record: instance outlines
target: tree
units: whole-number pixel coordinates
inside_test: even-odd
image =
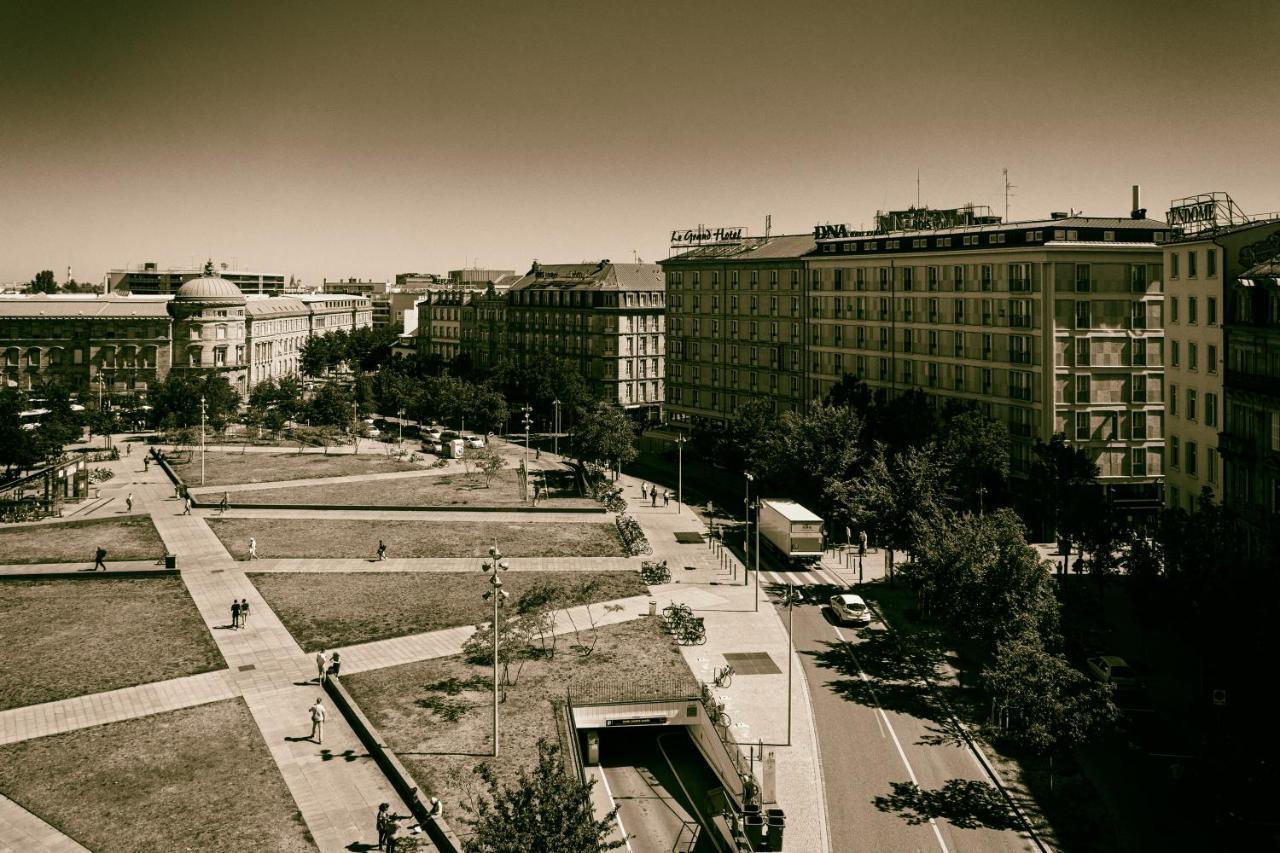
[[[6,473],[27,469],[36,465],[41,457],[41,450],[31,430],[25,430],[19,414],[26,409],[26,400],[24,395],[16,389],[6,387],[0,390],[0,464],[4,465]]]
[[[348,387],[330,380],[320,387],[309,402],[307,407],[308,417],[313,425],[341,428],[347,430],[352,428],[355,415],[353,409],[353,399]]]
[[[1038,509],[1042,526],[1047,526],[1047,532],[1066,539],[1070,542],[1078,542],[1083,537],[1089,515],[1100,495],[1097,479],[1100,470],[1082,449],[1068,444],[1064,434],[1058,432],[1046,443],[1038,442],[1034,448],[1028,486],[1033,503]]]
[[[885,389],[877,391],[875,402],[868,414],[868,439],[884,443],[892,452],[897,453],[909,448],[923,448],[939,435],[941,423],[938,412],[928,395],[919,389],[913,388],[891,399],[886,399]]]
[[[207,425],[216,430],[222,429],[238,410],[240,398],[223,375],[214,372],[172,371],[152,389],[149,398],[153,407],[151,413],[152,423],[170,428],[199,426],[201,422],[201,396],[205,399]]]
[[[718,430],[718,439],[714,443],[715,458],[723,467],[734,472],[750,471],[753,475],[760,473],[762,448],[778,427],[779,420],[770,402],[762,399],[750,399],[738,409],[723,430]]]
[[[58,285],[51,270],[42,270],[28,283],[24,289],[25,293],[41,293],[52,294],[58,292]]]
[[[939,455],[949,472],[950,492],[958,507],[978,512],[1004,503],[1009,471],[1009,434],[1006,426],[971,406],[949,406],[945,412],[941,432],[936,443]]]
[[[623,840],[609,841],[618,808],[598,820],[594,815],[590,793],[595,780],[584,782],[566,772],[558,746],[539,739],[537,765],[532,773],[523,768],[514,784],[502,786],[489,763],[481,763],[475,770],[487,790],[466,819],[474,834],[465,842],[466,853],[525,853],[529,851],[573,851],[577,853],[599,853],[624,847]]]
[[[484,447],[468,451],[464,456],[464,461],[469,459],[481,473],[484,477],[486,489],[490,487],[493,476],[504,467],[505,462],[501,454],[489,444]]]
[[[839,516],[847,523],[848,519],[842,516],[832,485],[852,478],[857,474],[863,455],[860,439],[863,427],[862,418],[851,408],[818,404],[805,413],[790,411],[783,413],[775,428],[765,433],[755,448],[757,471],[762,481],[762,488],[783,489],[795,499],[828,520]]]
[[[832,386],[824,401],[824,405],[850,408],[865,415],[871,408],[873,404],[873,396],[870,389],[863,380],[846,373],[842,376],[840,381]]]
[[[572,447],[580,463],[593,463],[599,465],[616,464],[619,468],[635,458],[635,426],[629,416],[619,406],[604,402],[598,402],[583,413],[572,434]]]

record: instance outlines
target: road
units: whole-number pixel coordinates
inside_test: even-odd
[[[601,767],[611,794],[619,809],[619,818],[629,838],[631,853],[669,853],[674,850],[695,853],[714,853],[715,848],[710,839],[696,827],[699,819],[708,819],[707,789],[718,786],[696,748],[680,727],[601,730]]]
[[[916,669],[904,662],[891,636],[878,621],[865,628],[835,626],[822,602],[836,592],[846,591],[840,578],[828,570],[808,572],[762,572],[762,589],[794,582],[806,598],[794,610],[794,638],[812,703],[825,784],[831,838],[834,851],[917,851],[951,853],[1036,850],[1031,838],[1001,825],[999,798],[974,754],[954,737],[935,709],[930,692],[915,676]],[[893,783],[916,782],[922,791],[936,791],[951,782],[946,798],[935,797],[922,804],[917,797],[877,804],[877,799],[894,795]],[[779,607],[777,596],[769,597]]]

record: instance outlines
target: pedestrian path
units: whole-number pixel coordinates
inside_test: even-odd
[[[70,563],[41,563],[0,565],[0,575],[53,574],[83,573],[87,575],[95,574],[99,576],[121,572],[164,571],[163,561],[151,560],[136,560],[122,561],[112,560],[108,558],[105,564],[107,568],[105,572],[99,570],[95,573],[92,569],[92,560]]]
[[[447,471],[425,468],[419,470],[384,472],[326,477],[294,479],[235,484],[202,486],[188,484],[191,494],[203,498],[227,492],[232,494],[245,491],[313,486],[324,486],[338,484],[388,481],[438,476],[442,473],[459,473],[454,470]]]
[[[337,559],[300,558],[296,559],[261,559],[240,563],[243,570],[249,572],[286,573],[426,573],[434,572],[453,573],[477,571],[482,557],[462,557],[458,558],[410,558],[379,560],[365,558]],[[638,558],[616,557],[518,557],[511,568],[513,572],[585,571],[635,571],[639,565]]]
[[[0,853],[91,853],[87,849],[8,798],[0,795]]]
[[[235,697],[241,691],[226,669],[100,693],[0,711],[0,745],[61,733],[78,729],[181,709]]]
[[[224,514],[214,509],[193,509],[193,513],[208,518],[269,518],[335,520],[365,520],[383,523],[390,521],[409,521],[503,523],[549,524],[586,523],[598,524],[611,523],[611,517],[602,512],[559,512],[541,511],[533,512],[518,506],[500,510],[435,510],[396,508],[374,510],[341,508],[333,509],[303,509],[274,508],[252,509],[231,507]]]

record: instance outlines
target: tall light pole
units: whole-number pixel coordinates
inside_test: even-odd
[[[681,513],[683,500],[682,491],[682,477],[683,467],[682,456],[683,446],[688,440],[683,433],[679,433],[676,438],[676,442],[678,450],[678,478],[677,501],[677,514]]]
[[[786,599],[785,603],[788,611],[787,631],[788,635],[787,699],[787,738],[786,745],[790,747],[792,736],[792,659],[794,655],[793,622],[793,609],[799,598],[794,589],[793,585],[789,583],[787,587]]]
[[[402,453],[403,435],[403,426],[404,410],[402,406],[398,411],[397,419],[398,423],[398,451]]]
[[[554,424],[555,432],[553,440],[554,446],[554,453],[558,457],[558,440],[561,426],[560,411],[560,402],[557,398],[553,400],[554,412]]]
[[[530,429],[532,421],[532,407],[527,403],[522,407],[524,430],[525,428],[524,471],[524,496],[527,501],[529,497],[529,482],[530,476],[528,463],[529,459]]]
[[[353,401],[353,453],[358,454],[359,431],[358,410],[358,402]]]
[[[760,500],[758,495],[754,505],[756,518],[755,527],[754,560],[754,608],[757,613],[759,609],[760,595],[759,583],[760,575],[760,522],[759,518],[760,506]]]
[[[497,757],[499,749],[499,614],[499,607],[509,595],[502,588],[503,584],[498,573],[510,568],[495,543],[488,551],[490,559],[482,563],[482,569],[487,573],[492,571],[489,581],[491,589],[482,596],[493,601],[493,747],[493,756]]]
[[[201,482],[202,487],[205,483],[205,455],[206,409],[206,398],[202,395],[200,399],[201,413],[201,430],[200,434],[201,450],[201,460],[200,464]]]
[[[747,568],[750,556],[750,512],[751,508],[750,493],[750,485],[754,478],[750,472],[744,472],[745,482],[744,511],[745,532],[744,533],[744,586],[749,583]]]

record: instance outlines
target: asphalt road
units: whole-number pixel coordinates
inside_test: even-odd
[[[976,757],[938,721],[926,688],[902,660],[883,625],[874,623],[866,628],[836,626],[821,602],[837,591],[832,586],[838,579],[824,571],[810,572],[762,572],[762,585],[799,581],[807,599],[794,609],[794,638],[807,682],[815,717],[833,849],[837,851],[972,851],[976,853],[1036,850],[1034,843],[1019,831],[1001,826],[1000,801]],[[923,803],[919,797],[876,803],[895,794],[893,783],[915,782],[922,791],[938,791],[951,782],[946,798],[934,797]]]
[[[619,818],[629,838],[631,853],[669,853],[674,850],[714,853],[715,847],[697,825],[700,819],[708,819],[706,791],[717,784],[694,745],[680,727],[655,727],[601,732],[601,768],[619,811]]]

